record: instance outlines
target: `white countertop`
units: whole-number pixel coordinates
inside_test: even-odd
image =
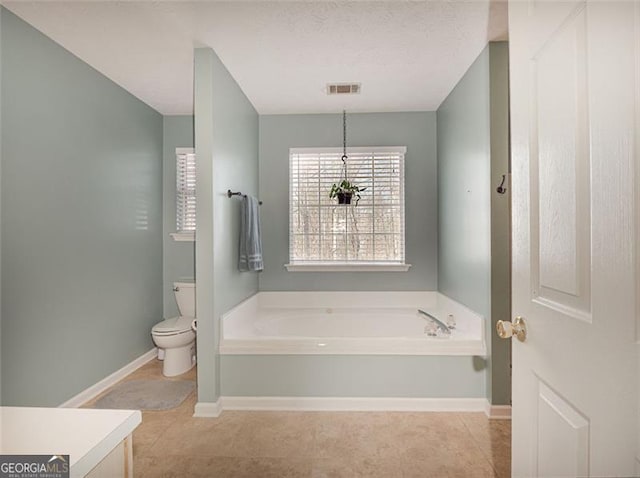
[[[37,454],[46,455],[51,454],[70,455],[71,477],[83,477],[92,469],[112,450],[131,433],[142,421],[141,411],[131,410],[110,410],[20,407],[0,407],[0,454]]]

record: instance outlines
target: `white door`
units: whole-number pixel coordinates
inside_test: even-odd
[[[520,477],[630,476],[636,472],[638,418],[637,305],[638,287],[636,250],[638,235],[638,125],[640,121],[640,5],[636,2],[560,2],[516,0],[509,4],[513,193],[513,312],[526,321],[527,337],[523,343],[513,337],[513,475]]]

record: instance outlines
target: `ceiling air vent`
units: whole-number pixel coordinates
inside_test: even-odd
[[[361,83],[338,83],[336,84],[327,84],[327,94],[331,95],[340,94],[356,94],[360,93],[361,87]]]

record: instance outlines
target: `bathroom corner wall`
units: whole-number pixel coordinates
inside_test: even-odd
[[[213,193],[214,189],[213,166],[213,75],[215,56],[212,49],[195,49],[194,59],[194,137],[196,156],[196,183],[197,197],[196,220],[197,225],[196,232],[196,314],[198,318],[198,345],[197,349],[198,371],[198,402],[215,402],[219,394],[217,385],[217,355],[215,343],[219,339],[214,318],[214,310],[213,291],[214,287],[213,238]]]
[[[491,305],[491,201],[490,100],[490,54],[487,46],[437,110],[439,209],[438,237],[439,291],[484,316],[487,322],[486,329],[488,359],[486,363],[486,379],[485,392],[491,401],[491,343],[490,339]]]
[[[453,299],[459,301],[485,317],[490,317],[491,280],[490,171],[490,89],[489,47],[487,47],[474,62],[437,111],[438,128],[439,238],[439,290]]]
[[[511,211],[510,160],[509,117],[509,49],[508,42],[493,42],[489,44],[490,50],[491,154],[491,252],[492,261],[491,282],[491,328],[490,333],[492,360],[491,400],[493,405],[507,405],[511,403],[511,341],[500,339],[495,332],[495,325],[498,320],[511,320]],[[507,194],[501,195],[496,192],[496,188],[500,183],[502,175],[506,175]]]
[[[212,49],[195,49],[195,136],[198,202],[197,213],[196,267],[198,334],[198,401],[203,403],[216,401],[220,394],[220,369],[218,349],[221,314],[258,291],[258,273],[239,272],[237,267],[240,223],[240,201],[238,197],[228,198],[225,192],[229,189],[258,196],[258,113]]]
[[[485,316],[488,355],[486,366],[486,391],[488,400],[495,405],[510,404],[509,343],[499,344],[495,338],[495,321],[510,317],[510,304],[509,195],[498,195],[495,189],[500,182],[500,176],[508,172],[508,55],[506,42],[496,42],[486,47],[438,109],[437,113],[438,143],[439,224],[438,235],[439,291]]]
[[[173,282],[178,280],[195,278],[195,241],[174,241],[170,234],[176,232],[176,148],[188,148],[194,146],[194,116],[163,116],[163,299],[164,303],[163,312],[164,318],[170,318],[179,315],[173,291]]]
[[[265,291],[326,290],[437,290],[437,191],[436,112],[401,112],[388,113],[347,114],[349,146],[406,146],[405,167],[405,201],[406,259],[412,266],[408,272],[378,272],[374,273],[344,272],[337,273],[319,272],[288,272],[284,266],[289,260],[289,149],[293,147],[334,147],[340,145],[342,138],[342,116],[337,114],[277,115],[260,115],[260,193],[264,203],[262,210],[265,270],[260,277],[260,289]]]
[[[3,9],[1,20],[0,59],[1,69],[1,165],[0,192],[2,331],[2,405],[56,406],[124,366],[153,347],[149,331],[162,315],[162,121],[161,115],[8,11]]]

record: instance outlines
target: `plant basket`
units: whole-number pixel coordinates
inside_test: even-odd
[[[338,203],[339,204],[351,204],[352,197],[352,193],[337,193]]]

